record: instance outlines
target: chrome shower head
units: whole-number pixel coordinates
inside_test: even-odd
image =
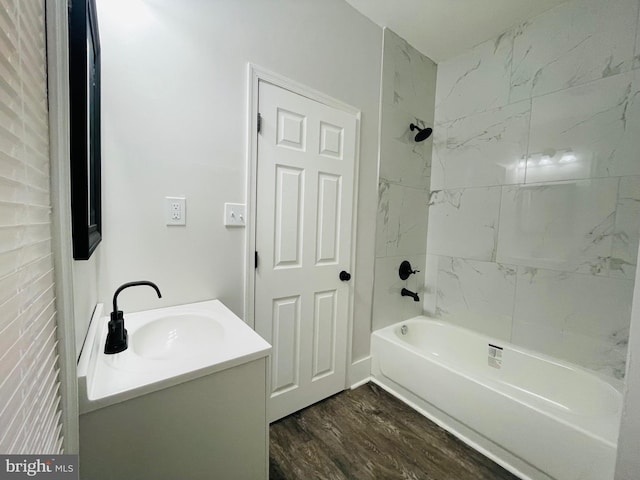
[[[427,139],[432,133],[432,128],[421,128],[416,125],[412,123],[411,122],[410,127],[411,131],[418,130],[418,132],[415,136],[414,140],[417,142],[421,142]]]

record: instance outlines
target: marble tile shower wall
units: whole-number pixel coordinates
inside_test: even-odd
[[[411,123],[424,127],[433,125],[436,77],[436,65],[392,31],[385,28],[384,35],[381,104],[381,127],[378,216],[377,222],[373,326],[376,329],[422,313],[422,302],[414,302],[412,298],[400,296],[401,289],[405,287],[422,295],[424,288],[424,273],[427,230],[427,209],[429,193],[432,145],[431,138],[418,144],[413,140],[416,132],[411,132],[409,127]],[[420,273],[403,282],[399,277],[398,268],[402,260],[408,260]]]
[[[425,312],[619,378],[623,377],[640,227],[640,38],[638,31],[639,0],[575,0],[563,4],[455,58],[438,65],[431,193],[429,204]]]

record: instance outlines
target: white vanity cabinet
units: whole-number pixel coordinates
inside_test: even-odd
[[[175,318],[178,322],[184,313],[174,311],[177,307],[125,316],[126,327],[129,331],[130,345],[126,352],[107,356],[103,352],[107,318],[99,313],[93,318],[85,349],[79,363],[80,427],[80,479],[85,480],[259,480],[268,478],[268,425],[266,413],[266,370],[270,346],[241,320],[216,300],[187,306],[187,315],[212,315],[219,327],[209,355],[189,355],[189,349],[166,348],[167,358],[143,358],[136,354],[135,342],[137,330],[157,319]],[[170,331],[166,335],[171,339],[177,334]]]

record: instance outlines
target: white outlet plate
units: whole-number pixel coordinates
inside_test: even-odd
[[[246,209],[244,204],[228,203],[224,203],[224,225],[228,227],[244,227],[246,223],[245,212]]]
[[[165,197],[165,215],[166,225],[186,225],[186,201],[185,197]]]

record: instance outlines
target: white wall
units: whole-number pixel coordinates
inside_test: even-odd
[[[618,378],[623,378],[640,228],[640,163],[637,156],[637,141],[640,130],[640,62],[637,42],[639,0],[572,0],[438,65],[433,157],[427,247],[426,310],[433,315],[499,338],[552,355]]]
[[[413,140],[417,132],[409,130],[411,122],[422,127],[433,127],[436,80],[436,64],[388,28],[384,32],[381,98],[380,161],[378,191],[378,210],[376,236],[375,280],[372,319],[373,330],[422,314],[422,303],[401,295],[402,287],[417,292],[422,300],[424,288],[425,253],[427,234],[427,209],[430,182],[432,137],[418,144]],[[412,268],[421,271],[404,281],[399,278],[398,269],[403,260],[410,261]]]
[[[99,252],[102,247],[99,245],[89,260],[83,261],[73,261],[72,267],[73,283],[73,293],[75,328],[75,337],[76,353],[79,358],[84,341],[95,306],[98,301],[98,280],[99,276],[98,265]]]
[[[243,316],[245,230],[226,228],[222,224],[224,202],[244,202],[246,185],[246,130],[247,64],[251,62],[351,104],[362,111],[357,254],[355,272],[355,315],[353,359],[368,355],[375,230],[378,111],[382,30],[341,0],[217,0],[98,0],[98,15],[102,42],[103,180],[103,240],[99,252],[99,301],[109,303],[114,290],[123,282],[144,279],[157,282],[164,296],[159,301],[151,289],[140,288],[123,293],[119,300],[123,310],[130,311],[216,298]],[[166,227],[164,220],[164,196],[187,196],[187,227]]]

